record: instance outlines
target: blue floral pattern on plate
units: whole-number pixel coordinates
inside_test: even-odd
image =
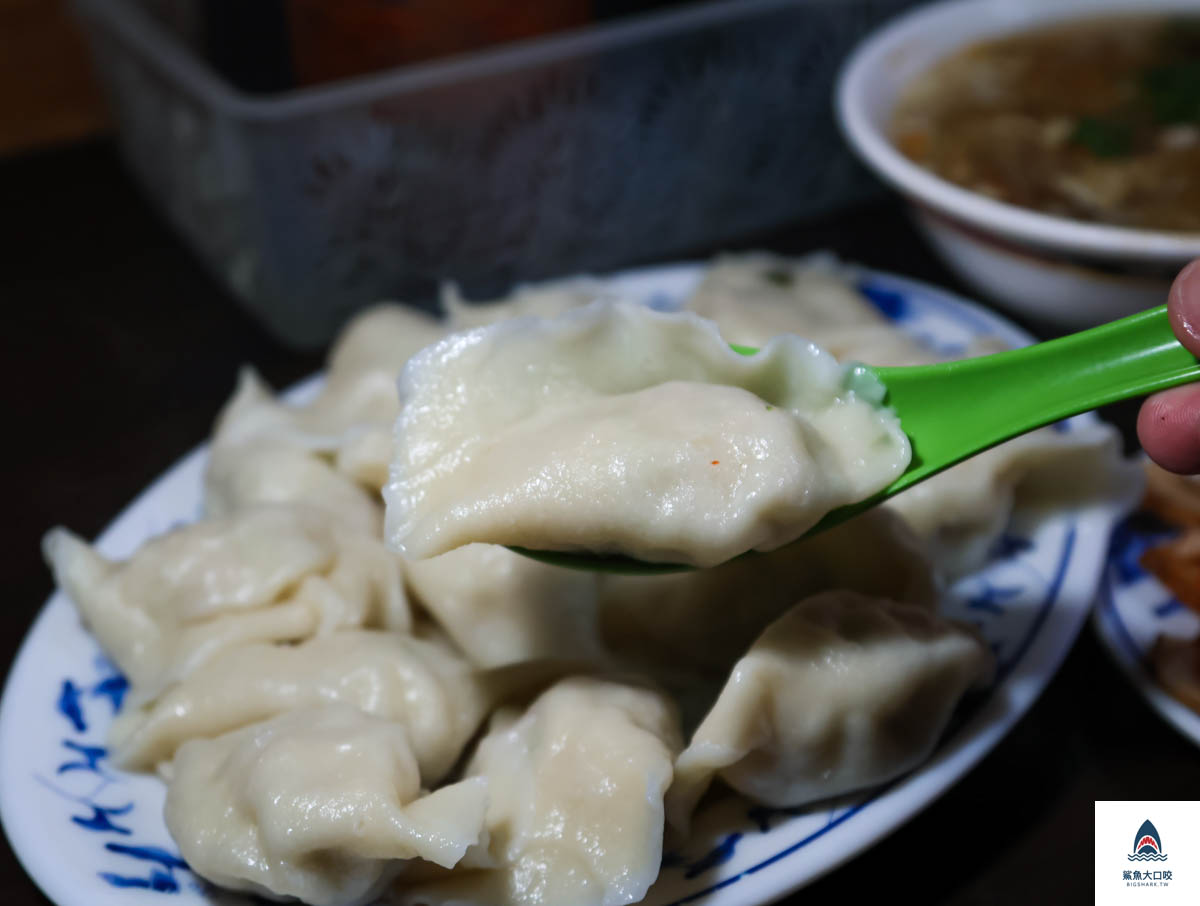
[[[1085,515],[1065,514],[1028,526],[1015,519],[985,568],[947,589],[943,612],[977,626],[996,655],[1000,667],[994,686],[962,708],[932,759],[916,771],[882,788],[844,801],[797,809],[769,809],[729,796],[703,809],[688,840],[665,854],[662,873],[646,903],[743,904],[771,900],[827,871],[889,832],[948,788],[1003,737],[1049,680],[1075,637],[1091,603],[1115,513],[1090,512]],[[164,787],[156,777],[124,774],[108,765],[104,739],[113,714],[122,706],[125,682],[100,653],[63,595],[55,594],[40,615],[15,662],[0,709],[0,817],[20,859],[39,885],[61,906],[119,906],[139,895],[193,906],[244,903],[250,899],[218,890],[192,876],[166,831],[161,815]],[[1029,338],[994,315],[919,283],[879,273],[849,269],[865,296],[902,327],[945,353],[960,351],[984,334],[1019,345]],[[126,557],[144,540],[198,514],[205,451],[201,448],[166,473],[122,514],[99,541],[108,556]],[[676,308],[700,278],[698,265],[681,265],[616,275],[612,285],[661,309]],[[290,391],[293,399],[311,396],[317,387],[316,378]]]

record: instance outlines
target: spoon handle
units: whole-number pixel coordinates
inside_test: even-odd
[[[1123,399],[1139,396],[1200,379],[1200,363],[1174,336],[1165,305],[1094,328],[1035,345],[981,357],[926,366],[898,368],[868,368],[888,389],[887,403],[900,415],[903,428],[913,442],[913,464],[885,493],[893,493],[982,450],[1027,431]]]

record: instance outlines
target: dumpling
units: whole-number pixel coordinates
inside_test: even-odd
[[[903,516],[929,546],[937,565],[952,577],[979,567],[1006,526],[1021,485],[1029,486],[1054,507],[1135,502],[1140,484],[1132,467],[1121,459],[1116,432],[1109,426],[1091,426],[1064,434],[1046,429],[1026,435],[979,455],[908,490],[887,504]],[[945,358],[896,327],[847,281],[844,270],[828,255],[791,260],[761,253],[719,257],[687,304],[690,309],[714,320],[729,341],[758,347],[778,332],[792,332],[814,341],[838,358],[888,367],[932,363]],[[987,336],[971,344],[968,354],[998,351],[1003,346]]]
[[[836,259],[822,254],[796,260],[760,253],[721,256],[705,272],[704,279],[685,304],[688,309],[716,322],[723,336],[731,342],[756,347],[764,346],[772,337],[787,333],[799,335],[820,345],[841,361],[853,360],[875,365],[909,365],[936,361],[936,354],[894,326],[848,282]]]
[[[658,673],[663,667],[724,675],[766,627],[798,601],[820,591],[841,588],[929,608],[937,606],[939,582],[921,544],[900,518],[878,507],[836,527],[766,554],[749,555],[710,569],[655,576],[603,575],[600,580],[600,613],[604,643],[642,670]]]
[[[496,545],[472,544],[430,559],[409,561],[404,568],[409,593],[438,623],[476,666],[492,667],[544,658],[596,661],[603,658],[597,613],[598,575],[549,566]]]
[[[409,860],[425,860],[450,869],[480,840],[487,801],[487,781],[475,777],[426,794],[404,727],[345,706],[327,705],[284,715],[211,740],[193,740],[182,747],[175,760],[164,811],[167,827],[192,871],[217,885],[276,898],[296,898],[312,906],[349,906],[369,902]]]
[[[331,378],[317,397],[306,405],[295,405],[279,401],[253,369],[245,368],[240,372],[237,390],[219,417],[214,437],[216,444],[236,444],[264,435],[286,439],[306,448],[323,452],[335,452],[348,435],[377,424],[391,425],[398,412],[394,375],[378,371]]]
[[[573,678],[560,682],[541,695],[524,714],[508,709],[498,713],[467,768],[466,776],[486,778],[490,797],[486,819],[488,842],[485,852],[468,854],[461,867],[434,882],[413,883],[401,877],[395,889],[401,903],[494,906],[617,906],[640,901],[659,873],[664,831],[663,797],[672,777],[672,761],[680,746],[678,720],[670,700],[654,690],[599,679]]]
[[[1119,435],[1110,425],[1091,424],[1064,433],[1049,427],[1018,437],[970,459],[907,490],[888,501],[886,507],[900,514],[926,543],[937,566],[949,577],[961,576],[981,566],[1008,524],[1018,498],[1028,514],[1097,506],[1132,508],[1140,498],[1144,478],[1137,464],[1121,455]]]
[[[431,784],[441,779],[451,768],[469,739],[489,712],[498,693],[444,642],[388,632],[346,630],[293,646],[257,644],[233,648],[194,671],[148,706],[124,710],[114,722],[109,736],[115,762],[128,769],[146,769],[170,757],[188,739],[214,737],[287,711],[333,702],[350,704],[365,712],[404,725],[424,783]]]
[[[582,307],[599,298],[612,296],[611,292],[592,278],[576,278],[518,287],[503,299],[485,302],[470,302],[465,300],[452,283],[444,287],[441,296],[441,304],[451,330],[462,331],[520,317],[554,318],[574,308]]]
[[[384,303],[365,310],[354,317],[342,330],[329,352],[327,371],[331,380],[382,371],[394,378],[413,354],[440,339],[447,332],[446,325],[437,318],[410,306],[392,303]]]
[[[377,494],[371,493],[352,478],[337,471],[333,465],[319,454],[279,438],[260,436],[245,442],[212,446],[205,476],[204,504],[207,515],[217,517],[232,515],[263,504],[301,503],[320,508],[336,517],[353,530],[373,536],[382,535],[383,508]]]
[[[391,429],[399,410],[394,373],[379,371],[330,376],[318,396],[307,405],[293,405],[279,401],[253,370],[246,367],[241,373],[237,390],[219,417],[213,443],[216,448],[238,447],[262,439],[299,448],[325,458],[339,472],[368,488],[380,489],[386,478],[391,449]]]
[[[828,354],[794,337],[780,337],[753,358],[733,353],[710,323],[686,314],[666,314],[628,303],[597,303],[553,321],[514,321],[450,337],[413,358],[401,377],[402,413],[397,423],[395,459],[386,492],[388,542],[411,558],[428,557],[476,541],[538,548],[627,554],[645,560],[711,566],[751,549],[770,550],[797,538],[831,508],[862,499],[889,484],[909,464],[910,446],[894,415],[879,405],[877,385],[847,390],[844,371]]]
[[[247,469],[235,460],[244,452],[257,457],[254,445],[258,440],[274,450],[296,448],[287,459],[294,473],[306,464],[304,490],[324,492],[311,497],[328,497],[338,511],[363,508],[345,502],[354,497],[353,482],[377,492],[386,480],[391,453],[391,429],[399,410],[395,378],[411,354],[445,335],[445,326],[425,313],[399,305],[382,305],[360,314],[345,329],[331,351],[325,384],[314,399],[300,406],[279,401],[252,368],[242,369],[237,389],[218,417],[213,440],[214,454],[223,475],[237,477]],[[284,490],[286,479],[276,479],[273,488],[254,487],[255,482],[243,477],[234,488],[231,481],[213,481],[216,511],[228,511],[247,499],[295,499]],[[347,487],[339,487],[334,476],[320,474],[323,468],[351,478]],[[269,471],[255,477],[272,478]]]
[[[842,591],[831,591],[801,601],[771,625],[736,664],[723,690],[676,763],[675,780],[667,799],[671,824],[685,829],[695,806],[715,776],[752,799],[776,807],[797,806],[889,781],[927,759],[958,701],[969,688],[990,679],[994,659],[979,639],[925,609]]]
[[[295,505],[259,508],[182,527],[146,542],[127,562],[111,562],[71,532],[57,527],[43,541],[45,555],[58,583],[75,604],[104,649],[131,682],[135,699],[146,698],[227,648],[248,642],[299,640],[347,626],[377,626],[406,630],[412,624],[398,562],[379,540],[347,530],[319,509]]]

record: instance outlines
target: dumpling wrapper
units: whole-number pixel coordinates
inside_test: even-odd
[[[574,678],[562,681],[543,693],[523,714],[511,708],[498,712],[467,768],[466,776],[486,778],[490,799],[486,816],[487,849],[468,853],[459,868],[435,881],[416,882],[401,876],[394,892],[401,903],[431,906],[535,906],[555,904],[578,906],[616,906],[640,901],[660,870],[664,829],[663,797],[672,777],[672,761],[680,746],[678,719],[670,699],[654,690],[600,679]]]
[[[799,806],[886,782],[928,758],[959,700],[969,688],[990,680],[994,658],[977,637],[925,609],[842,591],[831,591],[803,600],[772,624],[735,666],[722,692],[677,760],[674,783],[668,794],[668,816],[673,826],[685,830],[695,807],[715,776],[753,800],[774,807]]]
[[[603,575],[599,578],[601,625],[604,643],[638,669],[656,675],[665,667],[723,677],[767,626],[800,600],[829,589],[844,589],[933,609],[939,598],[939,581],[921,543],[900,517],[877,507],[841,525],[768,553],[745,556],[713,568],[658,576]]]
[[[108,655],[129,678],[134,701],[146,699],[226,649],[249,642],[296,641],[345,627],[374,626],[406,631],[412,624],[397,558],[376,539],[349,530],[318,508],[294,505],[258,507],[235,515],[183,526],[146,542],[125,562],[111,562],[77,536],[60,527],[49,532],[43,542],[45,556],[61,589],[70,597]]]
[[[216,450],[245,448],[257,440],[295,448],[320,456],[339,473],[377,492],[386,480],[391,454],[391,431],[398,412],[395,378],[412,353],[444,336],[447,328],[434,317],[402,305],[377,305],[355,317],[342,332],[330,352],[325,384],[315,398],[302,406],[279,401],[253,369],[243,368],[236,391],[218,418],[213,441]]]
[[[109,740],[114,762],[126,769],[145,769],[169,758],[188,740],[214,737],[285,712],[332,702],[344,703],[404,726],[426,784],[442,779],[505,689],[490,688],[485,678],[443,641],[387,632],[347,630],[293,646],[254,644],[231,649],[194,671],[148,706],[124,709],[113,722]]]
[[[891,366],[921,364],[936,361],[938,357],[914,338],[897,328],[848,281],[845,270],[833,256],[820,253],[795,260],[762,253],[721,255],[705,271],[702,282],[684,304],[687,309],[716,322],[722,334],[731,343],[760,347],[779,334],[795,334],[810,339],[839,359]]]
[[[450,331],[461,331],[522,317],[554,318],[572,309],[583,307],[599,298],[612,298],[612,292],[601,283],[591,278],[582,277],[518,287],[502,299],[479,302],[465,300],[453,283],[443,287],[440,300]]]
[[[493,667],[545,658],[597,661],[604,659],[597,609],[599,580],[595,574],[550,566],[496,545],[472,544],[429,559],[406,562],[405,581],[414,602],[424,608],[477,667]]]
[[[167,827],[192,871],[217,885],[276,898],[293,897],[313,906],[353,906],[371,901],[408,860],[425,860],[450,869],[481,839],[487,800],[487,780],[473,777],[426,794],[404,727],[342,705],[326,705],[283,715],[211,740],[193,740],[182,747],[175,760],[164,811]]]
[[[665,314],[626,302],[599,302],[551,321],[517,320],[449,337],[414,357],[400,376],[401,405],[391,479],[385,490],[387,541],[410,558],[430,557],[472,542],[629,555],[643,560],[711,566],[749,550],[771,550],[799,537],[830,509],[868,497],[903,472],[912,452],[894,414],[844,386],[844,370],[832,357],[797,337],[778,337],[752,358],[733,353],[711,323],[687,314]]]
[[[320,508],[341,521],[349,528],[367,535],[380,536],[383,522],[382,507],[374,495],[350,477],[339,472],[330,461],[318,453],[281,438],[258,435],[239,443],[216,444],[212,447],[204,481],[204,506],[206,514],[213,517],[229,516],[266,504],[303,504]]]
[[[213,440],[215,450],[244,449],[259,440],[295,448],[322,458],[323,462],[363,487],[378,490],[385,482],[391,454],[391,429],[399,410],[393,372],[375,371],[329,377],[319,395],[307,405],[295,405],[279,400],[252,369],[243,368],[234,396],[222,411]]]
[[[328,379],[316,398],[303,406],[280,401],[251,367],[241,369],[235,393],[220,415],[214,436],[214,444],[238,444],[259,436],[272,436],[289,440],[305,448],[325,452],[334,452],[354,433],[376,425],[390,426],[399,412],[395,388],[395,376],[381,370]]]
[[[1136,461],[1123,458],[1119,433],[1109,424],[1090,424],[1064,432],[1048,427],[1023,435],[980,454],[905,491],[888,501],[885,507],[900,514],[924,541],[938,567],[951,579],[981,568],[1009,523],[1018,501],[1027,518],[1039,513],[1052,514],[1070,510],[1083,511],[1090,507],[1131,510],[1141,498],[1144,477]]]
[[[442,320],[410,306],[394,303],[383,303],[364,310],[349,321],[338,335],[328,355],[327,371],[331,381],[372,373],[384,373],[395,377],[414,353],[444,337],[448,327]]]

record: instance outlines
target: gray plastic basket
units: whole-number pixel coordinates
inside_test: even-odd
[[[124,155],[149,195],[226,284],[284,341],[306,346],[325,342],[354,309],[383,297],[431,301],[437,283],[453,277],[470,295],[497,292],[514,282],[631,264],[711,245],[861,198],[875,186],[845,150],[832,122],[830,94],[836,68],[856,38],[912,0],[740,0],[691,6],[324,86],[262,97],[239,94],[180,41],[129,0],[76,0],[113,107]]]

